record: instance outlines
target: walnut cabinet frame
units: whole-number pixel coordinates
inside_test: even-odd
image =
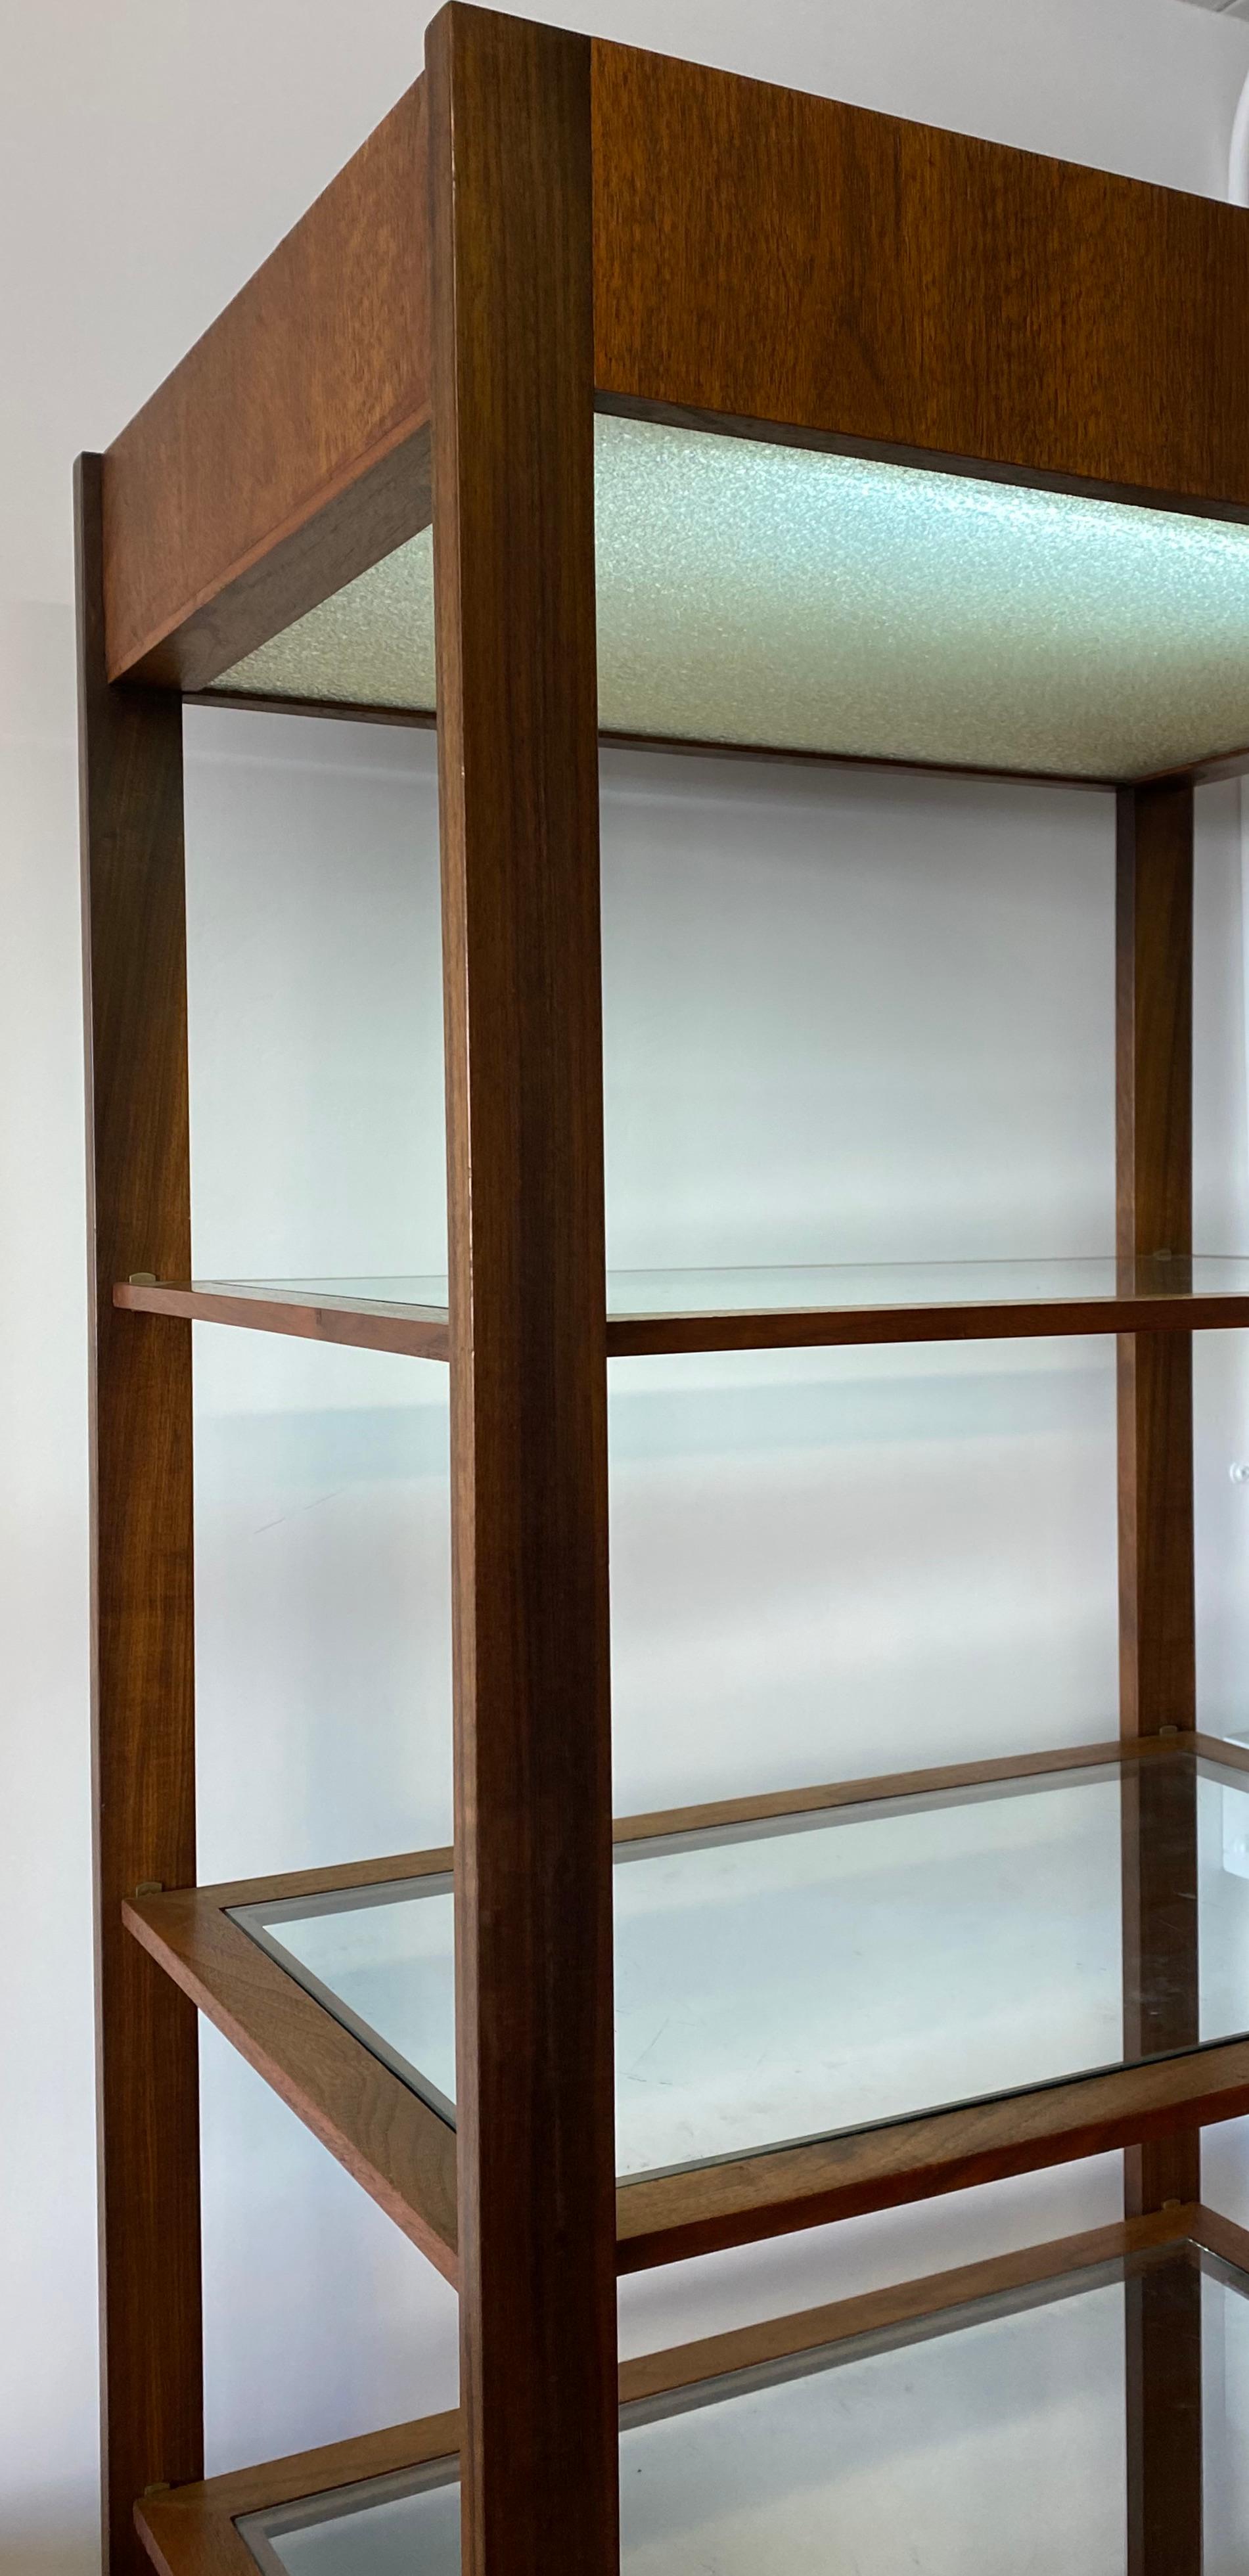
[[[1219,521],[1249,522],[1249,217],[1237,210],[450,2],[428,29],[425,73],[103,457],[82,460],[78,496],[84,864],[92,1198],[96,1834],[107,2523],[112,2571],[244,2564],[202,2489],[195,2003],[209,2008],[460,2283],[465,2567],[478,2576],[605,2576],[618,2563],[605,1357],[615,1351],[1053,1330],[1119,1332],[1124,1945],[1131,2050],[1150,2061],[1111,2078],[1113,2096],[1023,2123],[999,2109],[987,2162],[929,2134],[840,2196],[781,2158],[733,2194],[655,2186],[622,2259],[645,2262],[1045,2160],[1125,2144],[1130,2224],[1199,2203],[1199,2124],[1249,2108],[1249,2042],[1196,2056],[1194,1767],[1150,1762],[1160,1737],[1195,1751],[1190,1331],[1249,1321],[1249,1280],[1203,1300],[1190,1287],[1193,785],[1249,765],[1249,734],[1175,770],[1097,780],[1118,802],[1118,1297],[855,1311],[609,1322],[604,1299],[593,428],[595,412]],[[433,2137],[409,2094],[375,2080],[300,2002],[264,2041],[265,1995],[232,1996],[220,1891],[195,1892],[189,1321],[196,1316],[446,1357],[452,1396],[458,2140]],[[264,1308],[190,1282],[180,700],[256,703],[231,670],[433,522],[448,1102],[450,1286],[438,1311],[277,1297]],[[1137,2479],[1143,2567],[1196,2568],[1190,2539],[1167,2524],[1191,2489],[1191,2458],[1160,2505]]]

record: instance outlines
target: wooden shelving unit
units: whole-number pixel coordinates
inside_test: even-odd
[[[1202,1795],[1249,1795],[1246,1755],[1195,1731],[1191,1333],[1249,1322],[1249,1260],[1193,1255],[1191,1079],[1193,788],[1249,766],[1249,214],[460,5],[429,28],[424,75],[105,455],[82,460],[78,502],[94,1341],[95,1772],[109,2568],[220,2576],[284,2567],[283,2532],[403,2503],[419,2565],[441,2576],[458,2527],[473,2576],[610,2576],[620,2561],[619,2446],[675,2408],[710,2414],[889,2347],[1114,2285],[1126,2351],[1125,2563],[1149,2576],[1202,2570],[1202,2298],[1245,2295],[1249,2246],[1200,2200],[1200,2126],[1249,2111],[1249,2005],[1202,1871]],[[604,1277],[597,758],[599,734],[732,755],[866,761],[1092,785],[1117,798],[1117,1241],[1100,1261]],[[750,1799],[615,1825],[609,1791],[606,1365],[609,1355],[1083,1333],[1118,1335],[1122,1710],[1114,1743]],[[450,1280],[195,1281],[190,1246],[181,700],[438,724],[446,1014]],[[451,1389],[456,1792],[454,1849],[218,1889],[195,1885],[190,1323],[197,1320],[444,1360]],[[943,1840],[956,1819],[962,1873],[1000,1848],[1019,1798],[1049,1798],[1110,1833],[1097,1881],[1113,1940],[1112,2046],[1090,1981],[1054,1970],[1061,2028],[978,2058],[973,1989],[947,2072],[906,2054],[915,1998],[880,1990],[902,2036],[870,2099],[799,2063],[809,2110],[692,2090],[686,2151],[616,2149],[612,1885],[720,1855],[719,1906],[738,1868],[767,1869],[783,2009],[787,1853],[835,1879],[838,1839],[912,1831],[940,1947]],[[206,2485],[203,2474],[196,2007],[209,2015],[460,2290],[462,2413]],[[616,2273],[1111,2148],[1126,2154],[1121,2227],[616,2371]],[[455,1905],[456,1949],[432,1977],[431,2058],[334,1966],[334,1920],[372,1906],[392,1930]],[[667,511],[688,546],[688,603],[715,580],[717,653],[646,614],[646,530]],[[925,699],[936,615],[964,579],[961,626],[940,641],[942,696]],[[982,1949],[1009,1924],[1001,1895],[972,1922]],[[837,574],[852,514],[860,579]]]

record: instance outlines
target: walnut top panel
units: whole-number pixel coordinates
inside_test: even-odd
[[[597,385],[631,406],[683,409],[796,427],[809,435],[999,464],[1021,476],[1069,478],[1244,510],[1249,500],[1249,214],[1237,208],[615,45],[593,46]]]

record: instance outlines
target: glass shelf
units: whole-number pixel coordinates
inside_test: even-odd
[[[1174,2055],[1249,2034],[1249,1771],[1163,1754],[1148,1763],[1086,1765],[799,1812],[699,1821],[710,1811],[684,1810],[660,1834],[621,1829],[615,1872],[617,2141],[620,2178],[674,2173]],[[234,1921],[447,2123],[454,2122],[453,1893],[447,1871],[230,1908]],[[1180,1891],[1150,1920],[1126,1917],[1122,1886],[1127,1837],[1148,1836],[1151,1885]],[[1186,2018],[1174,1996],[1191,1961],[1195,2004]]]
[[[1243,2114],[1249,2090],[1249,1749],[1183,1733],[782,1793],[629,1820],[615,1827],[618,2120],[617,2265],[625,2273]],[[122,1908],[130,1931],[452,2283],[458,2278],[450,1852],[438,1851],[217,1887],[135,1894]]]
[[[843,2569],[888,2576],[989,2576],[1010,2568],[1036,2576],[1125,2576],[1130,2566],[1168,2576],[1226,2576],[1249,2563],[1249,2279],[1227,2262],[1185,2243],[1075,2268],[776,2355],[776,2342],[816,2322],[796,2318],[753,2334],[775,2356],[693,2377],[715,2347],[686,2348],[686,2379],[621,2407],[622,2567],[638,2576],[832,2576]],[[264,2576],[459,2576],[459,2463],[448,2457],[236,2517],[236,2530]],[[725,2339],[736,2356],[752,2342],[749,2333]],[[888,2296],[856,2305],[888,2313]]]
[[[1249,529],[1233,522],[630,419],[597,419],[595,487],[600,725],[614,734],[1103,779],[1142,777],[1243,749],[1249,740]],[[428,528],[219,678],[219,691],[430,712],[434,706],[432,536]]]
[[[607,1275],[608,1347],[610,1355],[1167,1329],[1249,1326],[1249,1256],[1158,1256],[1132,1261],[1099,1258],[613,1271]],[[132,1308],[439,1357],[447,1356],[447,1283],[444,1275],[303,1279],[221,1279],[179,1283],[132,1280],[114,1291],[118,1303]]]

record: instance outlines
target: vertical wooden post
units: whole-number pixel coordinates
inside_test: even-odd
[[[1125,2280],[1127,2443],[1127,2576],[1203,2576],[1202,2308],[1200,2267],[1192,2251],[1148,2267]]]
[[[457,2068],[465,2566],[475,2576],[605,2576],[618,2565],[604,1228],[594,573],[589,48],[585,39],[452,4],[427,33],[432,197],[435,553],[450,1203],[454,1642],[456,1710]]]
[[[1191,1254],[1193,794],[1190,782],[1119,791],[1117,865],[1117,1224],[1119,1258]],[[1130,1738],[1195,1725],[1195,1672],[1191,1335],[1168,1332],[1121,1337],[1118,1352],[1121,1730]],[[1129,2050],[1185,2045],[1197,2037],[1195,1784],[1160,1773],[1125,1789],[1125,2042]],[[1196,2131],[1129,2154],[1129,2214],[1195,2195],[1199,2136]]]
[[[1116,1014],[1118,1254],[1124,1263],[1158,1252],[1191,1254],[1193,803],[1191,782],[1120,790],[1118,801]],[[1195,1665],[1191,1335],[1167,1332],[1121,1337],[1118,1350],[1121,1731],[1127,1738],[1195,1725]],[[1147,2271],[1126,2285],[1129,2576],[1200,2576],[1202,2550],[1200,2273],[1171,2266]],[[1123,1789],[1124,2050],[1137,2055],[1189,2045],[1198,2038],[1196,1779],[1190,1765],[1142,1769]],[[1128,2216],[1200,2197],[1200,2132],[1194,2128],[1126,2151],[1125,2206]]]
[[[122,1928],[121,1903],[140,1883],[191,1884],[195,1876],[190,1326],[114,1310],[113,1283],[137,1270],[184,1278],[190,1259],[181,709],[177,695],[110,688],[104,673],[101,459],[84,457],[76,482],[90,1252],[94,1796],[105,2559],[112,2576],[147,2567],[132,2511],[143,2489],[203,2473],[197,2014]]]

